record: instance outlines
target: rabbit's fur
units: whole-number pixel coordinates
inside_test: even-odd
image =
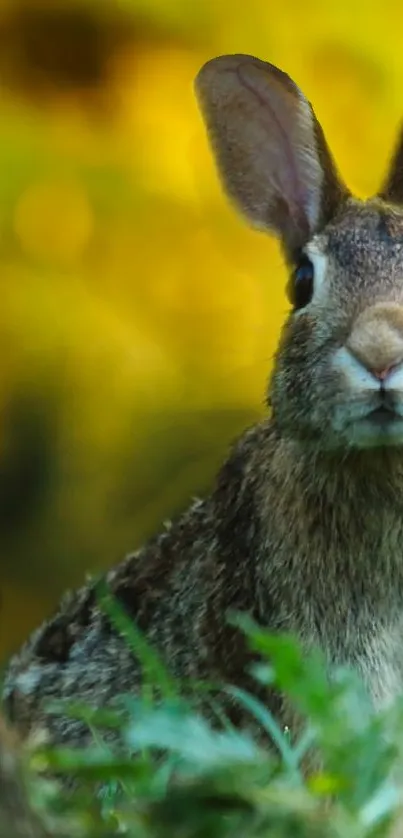
[[[289,268],[291,297],[300,281],[295,269],[307,255],[314,268],[314,292],[307,304],[291,312],[284,327],[269,388],[270,418],[250,429],[235,443],[209,497],[195,503],[175,522],[106,575],[110,589],[161,654],[172,673],[183,678],[217,680],[255,689],[245,670],[250,658],[242,635],[225,620],[229,609],[249,612],[260,623],[274,630],[297,632],[307,650],[318,643],[329,662],[351,664],[363,678],[376,707],[384,706],[400,692],[403,681],[403,214],[402,149],[398,146],[381,194],[365,203],[352,197],[340,179],[310,105],[290,78],[269,64],[247,56],[226,56],[207,63],[198,76],[196,89],[225,188],[251,222],[280,236]],[[4,702],[8,715],[24,734],[43,725],[57,741],[84,742],[87,733],[83,724],[46,712],[46,701],[57,698],[83,700],[100,707],[118,694],[139,689],[140,671],[126,641],[118,635],[98,606],[92,583],[64,598],[56,614],[37,630],[11,662],[5,681]],[[275,692],[265,697],[282,724],[293,725],[293,712]],[[231,708],[237,724],[245,720]]]

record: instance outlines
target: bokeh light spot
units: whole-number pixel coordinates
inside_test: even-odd
[[[36,183],[28,188],[21,197],[15,210],[14,223],[15,230],[22,247],[28,255],[47,261],[62,263],[70,263],[79,259],[90,238],[93,226],[93,218],[91,208],[83,188],[72,181],[54,181]]]

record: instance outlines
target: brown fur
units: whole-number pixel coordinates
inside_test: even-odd
[[[307,227],[306,244],[327,259],[324,280],[310,306],[289,316],[283,330],[268,395],[273,415],[249,430],[234,445],[208,498],[196,502],[175,522],[106,575],[111,590],[162,655],[171,672],[181,678],[206,678],[257,689],[244,669],[251,659],[241,634],[225,621],[229,609],[244,610],[270,629],[295,632],[307,649],[319,644],[329,664],[351,664],[362,677],[377,708],[400,694],[403,682],[403,438],[388,445],[382,436],[368,448],[351,431],[351,413],[379,398],[348,385],[345,372],[335,364],[336,352],[350,343],[353,351],[374,363],[393,360],[403,341],[403,213],[379,198],[364,202],[355,201],[339,181],[318,124],[307,118],[306,104],[272,67],[252,58],[253,72],[240,81],[238,56],[209,63],[199,76],[205,110],[210,108],[209,90],[214,89],[214,107],[207,122],[226,119],[217,133],[223,180],[229,171],[232,194],[247,215],[258,162],[244,169],[241,180],[233,178],[234,159],[240,165],[245,142],[250,160],[254,143],[239,118],[247,104],[251,121],[258,106],[258,155],[263,131],[288,131],[294,167],[290,176],[288,159],[262,154],[258,197],[252,211],[283,237],[286,258],[291,268],[298,254],[290,246]],[[125,640],[119,637],[97,603],[92,583],[65,597],[55,615],[35,632],[9,665],[3,697],[9,718],[26,734],[38,726],[45,726],[55,740],[79,744],[89,735],[82,724],[47,713],[46,702],[52,698],[79,699],[101,707],[119,693],[138,690],[142,674]],[[274,691],[264,697],[282,724],[294,727],[294,710]],[[247,98],[258,75],[259,91],[267,83],[269,109],[262,118],[262,99]],[[403,390],[393,391],[394,405],[403,410]],[[234,97],[234,107],[220,108],[220,96]],[[245,717],[232,706],[233,721],[244,725]],[[230,135],[240,140],[234,151],[224,140]],[[283,166],[278,192],[277,165]],[[278,88],[284,83],[284,108]],[[223,68],[229,74],[222,89]],[[305,153],[297,155],[300,142]]]

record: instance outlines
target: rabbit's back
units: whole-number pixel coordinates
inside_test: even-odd
[[[179,680],[248,681],[245,670],[248,654],[242,639],[225,619],[229,609],[254,612],[254,569],[251,560],[258,531],[254,482],[249,480],[250,451],[255,452],[255,437],[267,434],[257,427],[237,444],[222,471],[212,495],[208,499],[195,501],[187,511],[138,551],[113,568],[103,580],[109,592],[161,657],[169,672]],[[104,706],[121,693],[138,693],[142,680],[142,670],[128,640],[115,628],[99,600],[97,583],[90,582],[79,590],[65,596],[55,614],[37,630],[10,663],[4,685],[4,696],[7,715],[26,733],[43,725],[57,741],[80,741],[89,735],[82,724],[47,712],[46,704],[54,698]]]

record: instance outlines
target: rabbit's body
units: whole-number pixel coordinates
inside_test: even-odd
[[[196,502],[182,517],[107,575],[109,587],[161,655],[171,672],[182,679],[208,679],[258,689],[245,670],[250,659],[242,634],[225,621],[228,610],[247,611],[268,628],[296,633],[308,649],[318,644],[330,664],[350,664],[360,673],[377,708],[387,704],[401,692],[403,679],[403,210],[402,148],[397,150],[382,196],[363,203],[352,198],[338,177],[320,128],[306,99],[289,78],[272,66],[246,56],[228,56],[207,63],[198,77],[198,93],[226,189],[253,222],[279,233],[291,273],[289,292],[293,307],[282,334],[269,389],[272,417],[246,432],[233,448],[208,499]],[[107,704],[115,695],[138,690],[142,675],[126,641],[118,635],[100,609],[91,584],[65,598],[55,616],[41,627],[12,661],[5,681],[5,705],[9,716],[25,732],[44,725],[58,741],[81,742],[87,734],[84,725],[46,712],[46,703],[53,698],[81,700],[97,706]],[[266,699],[281,723],[292,727],[299,723],[287,703],[273,691]],[[235,721],[242,723],[245,719],[230,708]]]
[[[248,655],[242,636],[224,620],[229,608],[250,612],[261,624],[297,633],[308,647],[319,643],[330,662],[347,663],[359,669],[378,707],[394,698],[403,684],[403,456],[396,458],[389,450],[369,457],[354,453],[341,462],[336,455],[331,463],[315,452],[278,439],[275,427],[268,422],[246,433],[224,466],[212,496],[196,503],[171,527],[108,574],[109,588],[163,656],[171,672],[180,678],[217,680],[253,689],[253,682],[246,674]],[[32,725],[49,726],[57,741],[79,742],[89,734],[85,726],[58,715],[47,717],[43,705],[56,696],[103,706],[119,693],[137,691],[140,672],[126,640],[117,635],[97,603],[91,584],[64,599],[58,614],[38,630],[12,664],[5,683],[6,704],[10,717],[28,733]],[[274,692],[267,700],[283,725],[294,726],[290,710]]]

